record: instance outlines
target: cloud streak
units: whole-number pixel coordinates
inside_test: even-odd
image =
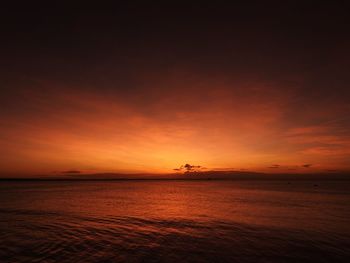
[[[66,170],[68,171],[63,171],[60,173],[65,174],[80,174],[81,172],[82,171],[74,170]]]

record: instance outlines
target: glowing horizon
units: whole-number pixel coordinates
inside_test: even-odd
[[[188,163],[201,165],[210,169],[248,169],[254,171],[277,172],[293,172],[300,173],[331,170],[349,170],[346,160],[349,155],[350,142],[349,135],[341,133],[341,119],[321,121],[304,124],[294,123],[284,117],[290,109],[291,100],[298,95],[298,89],[283,89],[282,93],[274,83],[238,83],[234,80],[224,83],[206,78],[206,82],[199,78],[186,85],[173,77],[157,83],[152,94],[147,95],[151,88],[147,87],[140,91],[145,98],[138,98],[133,95],[125,96],[117,92],[101,94],[93,90],[70,89],[59,86],[54,83],[38,81],[28,89],[17,89],[16,96],[17,109],[10,115],[2,117],[1,149],[4,154],[1,160],[2,173],[50,173],[54,171],[77,170],[87,173],[104,172],[129,172],[169,173],[182,164]],[[321,108],[312,112],[310,119],[321,118],[324,113]],[[174,85],[173,89],[162,91],[162,85]],[[199,96],[186,96],[185,91]],[[294,107],[294,114],[303,114]],[[340,113],[328,112],[335,115]]]

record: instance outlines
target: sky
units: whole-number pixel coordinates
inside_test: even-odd
[[[55,174],[70,172],[93,173],[171,173],[183,170],[180,165],[191,164],[205,170],[244,170],[277,173],[284,172],[296,173],[350,171],[350,57],[349,10],[344,1],[238,1],[234,4],[206,3],[189,4],[117,3],[113,5],[65,4],[61,1],[51,1],[45,4],[20,4],[4,6],[1,11],[0,76],[0,176]]]

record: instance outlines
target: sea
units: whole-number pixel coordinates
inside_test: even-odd
[[[350,262],[350,181],[264,181],[168,180],[71,181],[0,181],[0,262],[189,262]]]

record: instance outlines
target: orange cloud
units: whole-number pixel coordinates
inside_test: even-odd
[[[16,106],[12,106],[12,113],[0,119],[2,130],[0,137],[0,145],[2,153],[1,166],[4,171],[35,172],[46,172],[56,170],[64,170],[74,167],[80,170],[95,172],[170,172],[181,163],[200,163],[209,168],[227,169],[227,167],[240,167],[253,170],[263,170],[272,163],[279,163],[279,172],[308,163],[317,164],[309,168],[321,167],[325,156],[333,156],[331,162],[325,163],[325,167],[344,166],[344,159],[349,156],[350,141],[339,125],[306,125],[286,119],[295,90],[279,90],[277,83],[259,83],[255,81],[244,82],[240,80],[228,79],[177,78],[176,75],[165,77],[144,77],[148,88],[138,90],[140,94],[129,95],[123,91],[97,92],[93,89],[83,88],[62,87],[56,83],[41,81],[36,85],[50,89],[35,87],[27,89],[17,89]]]

